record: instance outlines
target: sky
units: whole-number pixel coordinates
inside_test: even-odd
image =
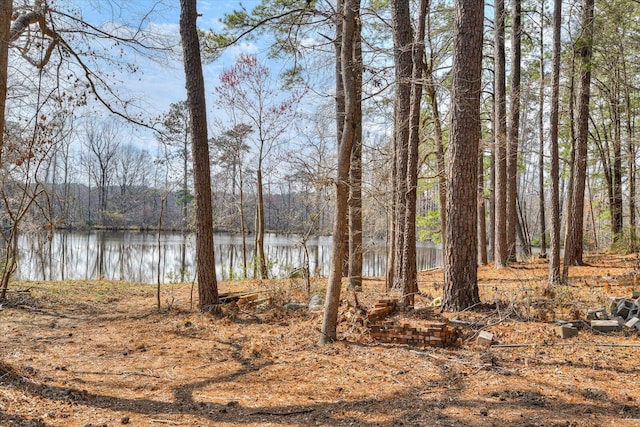
[[[171,103],[179,102],[186,99],[186,95],[183,66],[178,57],[175,56],[165,61],[155,61],[142,57],[132,58],[139,68],[137,72],[132,74],[124,72],[117,73],[116,79],[120,92],[138,101],[150,117],[157,117],[168,110]],[[126,2],[91,0],[73,0],[80,6],[85,20],[97,26],[120,25],[137,25],[143,15],[156,6],[145,25],[146,29],[160,32],[179,41],[179,2],[174,0],[165,0],[158,6],[156,0],[130,0]],[[259,46],[251,42],[244,41],[226,50],[214,63],[203,65],[203,69],[209,116],[215,114],[213,103],[213,88],[218,84],[218,77],[222,70],[232,66],[236,57],[241,53],[252,53],[260,56],[266,52],[266,46]],[[261,0],[199,0],[198,11],[201,15],[198,19],[198,26],[203,29],[221,30],[222,26],[220,20],[224,15],[243,5],[249,11],[259,4]],[[155,137],[152,132],[137,128],[135,145],[147,147],[155,144]],[[176,46],[178,53],[180,48]]]

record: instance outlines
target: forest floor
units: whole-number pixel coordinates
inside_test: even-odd
[[[542,260],[519,263],[505,269],[479,268],[479,286],[483,305],[461,313],[444,313],[459,328],[463,339],[457,348],[418,348],[376,343],[351,309],[355,294],[344,291],[338,342],[324,347],[317,344],[323,315],[304,309],[289,312],[281,307],[290,300],[307,301],[301,279],[220,283],[221,292],[261,290],[271,299],[259,306],[226,306],[222,316],[203,315],[190,308],[191,285],[163,285],[160,312],[156,309],[155,286],[106,281],[14,283],[13,291],[0,309],[0,426],[347,426],[577,426],[640,425],[640,340],[634,328],[601,335],[584,326],[576,337],[562,340],[554,335],[555,321],[585,319],[586,310],[608,305],[610,296],[630,297],[638,270],[638,256],[598,255],[587,257],[590,266],[572,268],[570,283],[546,292],[547,264]],[[420,292],[415,305],[424,307],[441,294],[442,270],[420,273]],[[368,278],[357,302],[368,307],[385,295],[381,279]],[[492,332],[496,343],[488,349],[475,343],[479,330]],[[392,316],[418,322],[427,321],[406,311]],[[327,280],[314,281],[311,293],[322,293]]]

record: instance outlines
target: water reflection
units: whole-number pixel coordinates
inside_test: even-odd
[[[161,234],[145,232],[112,232],[92,231],[88,232],[56,232],[50,241],[42,236],[27,234],[19,236],[19,265],[16,277],[21,280],[76,280],[101,278],[146,283],[156,283],[159,279],[163,282],[188,282],[194,280],[195,241],[193,235],[165,232]],[[265,254],[269,262],[271,277],[285,277],[292,271],[304,265],[305,252],[298,236],[266,235]],[[244,278],[242,243],[240,235],[217,233],[214,238],[215,247],[216,271],[219,279]],[[311,274],[323,276],[328,275],[331,250],[331,237],[318,237],[307,242]],[[363,270],[364,276],[382,276],[386,268],[386,257],[384,243],[369,241],[365,249]],[[417,253],[418,269],[438,267],[442,262],[441,250],[428,242],[419,245]],[[253,246],[247,238],[248,276],[252,275],[252,260]]]

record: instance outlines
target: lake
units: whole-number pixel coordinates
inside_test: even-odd
[[[159,274],[161,283],[194,281],[195,271],[195,236],[172,232],[164,232],[159,235],[153,232],[127,232],[99,231],[79,232],[57,231],[50,241],[43,235],[23,234],[19,236],[19,264],[16,280],[85,280],[98,279],[119,280],[144,283],[157,283]],[[286,277],[294,270],[304,266],[305,251],[298,236],[268,234],[265,238],[265,255],[268,260],[271,277]],[[237,234],[216,233],[214,237],[217,277],[222,280],[244,277],[242,264],[242,238]],[[331,251],[331,236],[311,238],[307,243],[312,275],[328,276]],[[386,258],[384,242],[369,240],[365,246],[363,272],[364,276],[382,276],[386,271]],[[442,265],[442,250],[429,242],[420,242],[417,249],[418,270],[433,268]],[[247,251],[249,278],[252,270],[253,236],[247,236]]]

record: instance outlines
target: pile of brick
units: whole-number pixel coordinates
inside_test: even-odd
[[[394,311],[398,305],[398,299],[391,299],[382,299],[378,301],[374,304],[374,308],[368,312],[368,319],[370,323],[383,319]]]
[[[384,343],[390,343],[401,344],[418,347],[445,347],[454,345],[458,337],[457,329],[450,327],[446,321],[432,321],[424,323],[421,327],[414,327],[409,324],[398,325],[391,321],[387,321],[378,324],[374,324],[369,327],[371,335],[374,339]]]

